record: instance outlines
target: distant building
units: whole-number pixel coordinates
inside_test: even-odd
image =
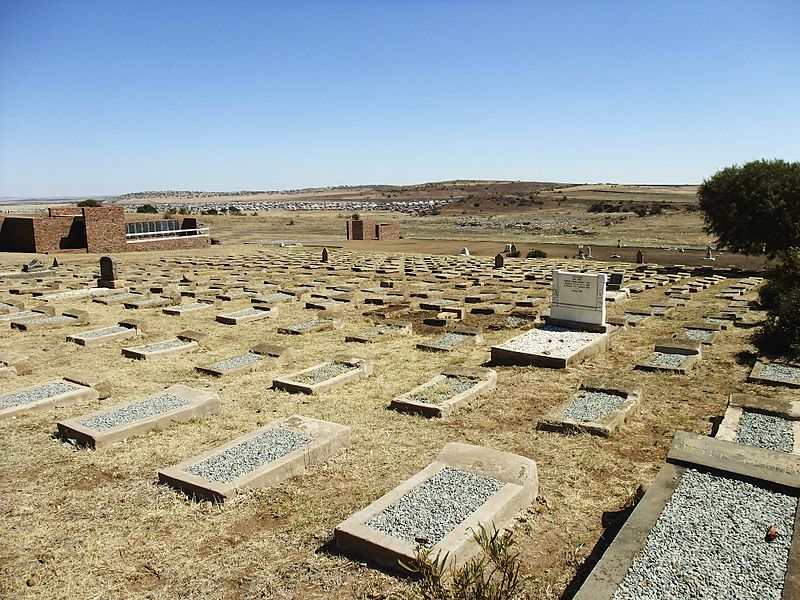
[[[169,250],[210,246],[208,228],[198,228],[197,218],[177,216],[173,219],[161,219],[126,223],[122,206],[96,207],[68,207],[50,208],[48,216],[34,217],[0,216],[0,251],[15,252],[60,253],[74,252],[107,253],[148,250]]]
[[[347,240],[395,240],[399,239],[399,222],[381,223],[377,223],[370,219],[360,219],[356,220],[347,220]]]

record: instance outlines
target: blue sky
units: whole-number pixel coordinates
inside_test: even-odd
[[[87,1],[1,0],[0,5],[0,196],[104,195],[156,189],[224,190],[289,188],[366,183],[412,183],[462,178],[576,182],[697,183],[722,167],[759,158],[800,159],[800,2],[738,1],[511,2],[419,1],[288,2],[175,0]]]

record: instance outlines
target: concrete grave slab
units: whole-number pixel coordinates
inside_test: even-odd
[[[66,311],[59,315],[51,316],[43,316],[16,321],[12,320],[10,324],[12,328],[24,331],[61,328],[62,327],[87,324],[89,321],[89,312],[81,310],[74,310],[70,311]]]
[[[286,364],[288,353],[288,347],[265,344],[259,344],[245,354],[217,361],[201,366],[196,366],[195,370],[199,372],[214,376],[221,376],[235,374],[240,374],[278,367]]]
[[[105,344],[114,341],[137,337],[142,334],[140,329],[125,322],[121,322],[117,325],[83,332],[66,336],[66,341],[70,342],[83,346],[96,346]]]
[[[265,319],[273,317],[277,314],[275,308],[253,306],[252,308],[245,309],[228,313],[216,315],[215,320],[220,323],[231,325],[240,325],[246,323]]]
[[[340,329],[344,327],[344,320],[342,316],[338,316],[335,318],[322,318],[316,317],[312,319],[277,328],[277,334],[296,335],[301,335],[310,333],[334,330]]]
[[[800,455],[800,400],[789,398],[774,398],[742,394],[731,394],[725,414],[715,437],[719,439]]]
[[[389,408],[403,412],[410,412],[420,414],[427,417],[444,417],[476,397],[493,391],[496,386],[497,375],[494,370],[483,368],[462,368],[447,370],[415,388],[393,399]]]
[[[90,387],[62,379],[45,382],[0,396],[0,420],[13,417],[25,413],[32,412],[70,405],[76,402],[86,400],[97,400],[99,396],[98,392]]]
[[[159,471],[159,481],[181,490],[188,495],[219,502],[232,499],[240,490],[270,487],[303,472],[349,446],[350,428],[339,424],[296,415],[273,421],[267,425],[174,466]]]
[[[672,372],[687,375],[697,361],[701,360],[701,342],[687,339],[664,338],[657,341],[653,353],[645,360],[635,365],[634,369],[653,372]]]
[[[800,363],[786,362],[772,362],[760,357],[756,362],[747,380],[749,382],[762,384],[795,388],[800,388]]]
[[[345,342],[370,343],[382,341],[393,337],[411,335],[413,328],[412,322],[388,320],[377,325],[372,329],[352,335],[345,336]]]
[[[190,330],[184,330],[176,336],[176,337],[142,346],[122,348],[122,353],[124,357],[140,360],[155,360],[173,356],[187,352],[196,350],[203,346],[206,338],[205,334],[199,334]]]
[[[30,374],[32,371],[32,365],[28,357],[17,353],[4,353],[0,355],[0,379],[22,375]]]
[[[416,344],[416,348],[420,350],[438,352],[449,352],[462,346],[478,344],[482,341],[482,336],[480,330],[462,327],[456,327],[451,330],[433,339]]]
[[[575,596],[574,600],[606,600],[638,597],[637,591],[647,587],[647,598],[660,599],[694,596],[698,597],[743,598],[743,590],[749,590],[748,599],[765,597],[794,600],[800,597],[800,513],[797,509],[797,499],[800,494],[800,457],[677,431],[665,464],[644,496]],[[713,523],[713,535],[704,535],[697,529],[704,513]],[[780,520],[777,539],[771,541],[764,537],[770,525]],[[756,553],[762,558],[740,561],[735,558]],[[717,577],[707,578],[702,574],[714,570]],[[664,535],[663,529],[671,529],[673,535]],[[662,533],[650,535],[656,527]]]
[[[534,501],[538,493],[538,480],[535,462],[524,457],[487,448],[451,442],[444,447],[433,462],[424,469],[337,526],[334,535],[337,546],[342,552],[353,555],[389,570],[404,571],[400,563],[413,564],[417,544],[428,546],[432,556],[444,559],[446,571],[462,565],[480,551],[472,535],[483,525],[490,534],[502,528],[520,511]],[[419,499],[426,496],[428,488],[439,488],[436,502],[426,502]],[[448,500],[460,503],[461,512],[456,514],[443,507]],[[426,531],[425,521],[435,521],[440,527],[435,531]],[[402,515],[406,510],[410,516],[403,525]],[[422,515],[417,526],[414,512]]]
[[[62,438],[75,440],[78,445],[97,449],[155,429],[166,427],[174,423],[186,422],[196,418],[204,418],[219,412],[220,404],[218,395],[208,391],[195,389],[181,384],[175,384],[158,393],[139,399],[56,423]]]
[[[618,330],[607,325],[607,333],[569,329],[548,324],[542,327],[536,327],[510,339],[500,345],[491,347],[491,365],[529,365],[550,368],[565,368],[573,364],[577,364],[590,357],[607,350],[611,344],[611,335]]]
[[[619,383],[613,380],[592,379],[581,383],[576,393],[563,403],[540,418],[537,424],[537,429],[548,431],[565,432],[584,432],[609,438],[619,425],[623,423],[629,415],[638,410],[643,396],[643,387],[637,384]]]
[[[318,364],[303,370],[273,380],[271,388],[294,393],[318,394],[346,383],[355,380],[371,375],[373,370],[372,363],[363,359],[348,357]]]
[[[195,315],[199,313],[210,312],[215,308],[215,304],[211,302],[199,301],[163,308],[162,313],[169,316]]]

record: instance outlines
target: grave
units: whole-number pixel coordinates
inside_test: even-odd
[[[209,312],[215,308],[215,303],[207,301],[199,301],[195,302],[182,304],[176,306],[163,308],[162,313],[169,316],[182,316],[187,314],[194,315],[204,312]]]
[[[28,357],[23,355],[14,353],[6,354],[5,353],[0,356],[0,379],[7,378],[19,375],[26,375],[32,372],[32,366]]]
[[[634,369],[638,370],[656,372],[671,372],[684,375],[689,373],[695,363],[701,359],[701,342],[697,341],[671,338],[665,338],[656,341],[654,352],[645,360],[635,365]]]
[[[216,393],[193,388],[180,384],[175,384],[162,391],[143,398],[62,421],[57,423],[59,434],[62,438],[75,441],[76,445],[98,449],[137,435],[141,435],[155,429],[167,427],[174,423],[180,423],[213,415],[219,413],[220,401]]]
[[[65,406],[84,400],[97,400],[99,396],[98,391],[76,379],[64,379],[50,381],[0,396],[0,420],[13,417],[25,413]]]
[[[103,288],[125,288],[126,282],[121,279],[120,272],[117,261],[113,257],[107,256],[102,256],[99,261],[100,269],[100,277],[97,282],[97,286]]]
[[[223,502],[232,499],[240,490],[270,487],[303,472],[349,446],[350,428],[336,423],[295,415],[273,421],[267,425],[174,466],[163,469],[158,473],[159,481],[181,490],[188,495],[217,502]]]
[[[324,331],[337,330],[344,327],[344,319],[342,315],[336,315],[335,317],[327,318],[319,318],[319,316],[312,319],[277,328],[277,334],[300,335],[311,333]]]
[[[640,385],[620,383],[610,380],[590,380],[580,384],[577,392],[566,401],[540,418],[537,424],[537,429],[548,431],[565,432],[587,432],[594,435],[610,437],[618,426],[624,422],[627,417],[639,408],[644,390]]]
[[[449,352],[460,347],[467,345],[473,345],[481,342],[482,338],[480,330],[470,328],[456,327],[451,330],[435,338],[417,344],[416,348],[420,350],[436,352]]]
[[[286,363],[288,351],[286,347],[261,343],[255,346],[247,353],[200,366],[195,367],[196,371],[214,376],[221,376],[233,374],[240,374],[282,366]]]
[[[656,600],[678,598],[735,598],[739,600],[796,599],[800,593],[800,537],[797,532],[800,516],[797,509],[800,492],[800,457],[684,432],[677,432],[664,465],[642,499],[575,595],[574,600],[621,600],[647,597]]]
[[[385,322],[377,324],[374,328],[354,335],[349,335],[345,337],[345,342],[370,343],[382,341],[393,337],[410,335],[414,325],[410,322],[387,320]]]
[[[49,316],[42,316],[20,320],[12,320],[10,324],[11,328],[26,331],[45,329],[51,329],[69,326],[80,325],[86,325],[89,321],[89,312],[82,310],[68,310],[59,315]]]
[[[769,362],[763,358],[759,358],[755,364],[747,380],[748,382],[796,388],[800,388],[800,364],[791,362]]]
[[[122,302],[125,309],[137,309],[156,308],[176,305],[180,303],[180,294],[174,297],[158,296],[132,300],[126,300]]]
[[[565,368],[570,365],[579,363],[588,358],[606,350],[611,346],[611,333],[605,333],[564,328],[548,324],[541,327],[536,327],[510,339],[500,345],[491,347],[491,365],[527,365],[551,368]]]
[[[717,324],[707,323],[708,322],[697,321],[683,324],[683,333],[676,334],[676,338],[698,341],[705,345],[711,345],[718,339],[721,334],[721,326]]]
[[[340,386],[350,381],[356,380],[371,375],[374,367],[371,362],[358,358],[341,358],[318,364],[308,368],[273,380],[271,388],[294,393],[318,394]]]
[[[170,357],[187,352],[196,350],[206,345],[207,335],[187,329],[179,333],[176,337],[142,346],[122,348],[122,355],[128,358],[140,360],[153,360]]]
[[[484,368],[457,368],[445,371],[419,386],[393,399],[389,408],[403,412],[417,413],[427,417],[443,417],[480,395],[489,393],[496,388],[497,373],[493,370]]]
[[[269,318],[277,315],[277,310],[273,307],[269,307],[253,306],[253,307],[233,312],[216,315],[215,320],[220,323],[231,325],[239,325],[250,322]]]
[[[717,431],[715,438],[772,450],[800,455],[800,400],[789,398],[772,398],[737,393],[731,394],[726,411]]]
[[[118,325],[93,330],[66,336],[66,341],[70,342],[83,346],[95,346],[118,340],[122,340],[139,336],[146,332],[147,328],[146,324],[142,321],[137,319],[119,321]]]
[[[452,442],[445,445],[434,461],[425,468],[337,526],[334,533],[335,541],[339,550],[390,570],[403,571],[402,563],[413,564],[416,548],[420,545],[428,549],[432,556],[443,560],[445,569],[450,570],[463,564],[480,551],[473,535],[482,526],[491,534],[507,525],[516,514],[536,499],[538,492],[537,463],[525,457],[487,448]]]

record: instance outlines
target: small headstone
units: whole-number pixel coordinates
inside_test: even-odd
[[[54,258],[53,260],[52,267],[55,268],[59,266],[59,264],[57,258]]]
[[[44,265],[42,260],[38,259],[33,259],[22,267],[23,272],[28,272],[39,271],[44,269]]]
[[[463,247],[460,252],[459,255],[464,256],[470,256],[470,253],[468,249],[469,248]]]
[[[510,247],[510,251],[512,254],[516,254],[518,250],[517,249],[516,245],[512,243]]]
[[[715,259],[712,252],[712,246],[708,244],[706,250],[706,254],[703,258],[703,260],[708,260],[715,261]]]
[[[114,258],[107,256],[100,257],[100,277],[98,281],[98,287],[113,288],[121,287],[124,283],[121,279],[117,262]]]
[[[325,246],[322,251],[321,262],[325,263],[329,262],[329,252],[327,248]]]
[[[636,260],[637,264],[643,264],[644,262],[644,256],[642,251],[638,249],[636,256]]]
[[[512,252],[512,244],[506,244],[504,249],[503,252],[506,253]]]
[[[621,289],[624,279],[624,272],[613,272],[610,276],[606,289],[612,291],[617,291]]]
[[[591,248],[590,246],[586,246],[586,249],[585,254],[587,258],[592,258],[592,253]]]
[[[496,269],[500,269],[504,267],[504,256],[501,252],[495,256],[494,263],[494,268]]]

